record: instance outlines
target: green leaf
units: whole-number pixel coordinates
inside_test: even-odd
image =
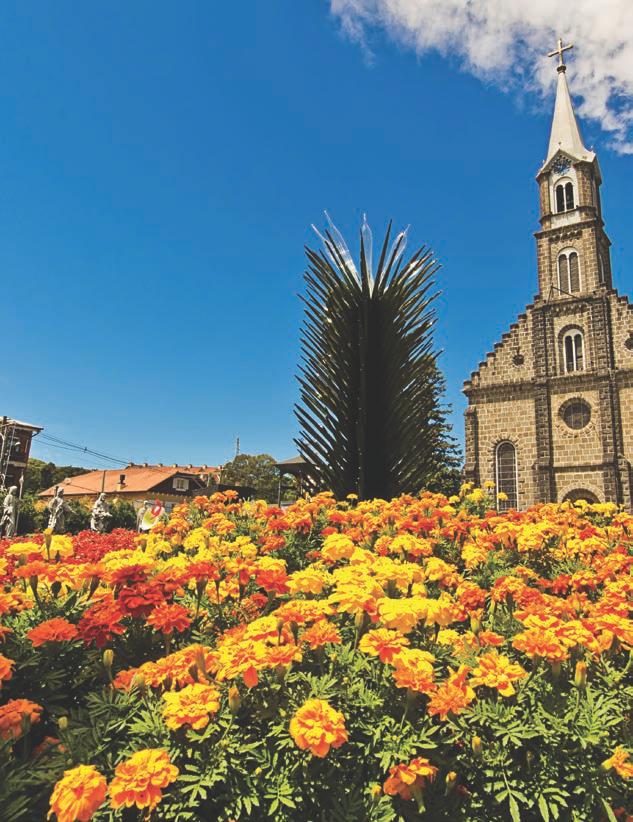
[[[601,801],[603,806],[609,822],[618,822],[609,803],[605,799],[601,797]]]
[[[521,822],[521,819],[519,807],[514,797],[510,793],[509,798],[509,804],[510,814],[513,822]]]
[[[538,800],[538,806],[542,817],[545,822],[549,822],[550,817],[549,810],[547,803],[543,795],[541,795]]]

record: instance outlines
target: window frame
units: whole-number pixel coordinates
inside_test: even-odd
[[[569,295],[581,293],[583,289],[583,279],[579,253],[577,249],[573,247],[570,247],[560,250],[557,256],[557,266],[558,284],[559,292]],[[578,287],[575,291],[572,287],[572,257],[574,254],[576,258],[577,276]],[[562,280],[561,263],[565,259],[567,287],[564,287]]]
[[[173,480],[173,487],[175,491],[185,492],[189,492],[189,479],[182,477],[175,477]]]
[[[564,369],[564,373],[576,373],[586,371],[587,369],[586,355],[584,343],[584,334],[582,329],[574,328],[566,331],[562,338],[562,349]],[[573,367],[569,369],[570,358],[568,357],[567,344],[570,339],[571,353],[571,360]],[[578,355],[578,347],[576,341],[576,337],[580,337],[580,354],[581,368],[578,367],[579,358]]]
[[[517,447],[510,439],[505,439],[496,444],[494,455],[495,467],[495,487],[496,491],[495,498],[497,511],[518,510],[519,504],[518,457]],[[514,485],[514,503],[507,491],[500,482],[499,459],[500,450],[509,445],[512,449],[514,462],[513,469],[514,475],[513,479]],[[508,501],[498,499],[499,492],[508,495]]]

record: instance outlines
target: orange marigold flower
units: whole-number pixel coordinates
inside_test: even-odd
[[[332,623],[327,620],[321,620],[302,632],[300,636],[300,641],[307,643],[312,650],[329,643],[334,644],[341,644],[341,637],[337,627]]]
[[[508,697],[514,695],[515,690],[511,682],[526,676],[526,672],[520,665],[511,662],[507,656],[501,655],[496,651],[491,651],[479,657],[477,665],[472,672],[470,683],[473,687],[484,686],[497,689],[502,696]]]
[[[55,814],[58,822],[88,822],[105,799],[107,785],[105,777],[91,765],[80,765],[71,769],[64,771],[63,777],[57,782],[53,790],[50,801],[50,808],[47,818]]]
[[[569,654],[567,648],[552,630],[544,630],[540,628],[531,628],[515,636],[512,643],[516,649],[523,652],[533,660],[538,657],[546,659],[551,662],[560,662],[566,660]]]
[[[408,763],[402,763],[390,768],[389,775],[382,788],[389,795],[399,795],[405,800],[411,800],[415,795],[420,793],[426,783],[434,780],[438,770],[428,759],[420,757],[412,760]]]
[[[178,777],[179,771],[171,762],[166,751],[158,749],[143,749],[135,753],[127,760],[119,764],[115,770],[115,776],[111,782],[109,788],[112,808],[131,807],[155,809],[162,797],[162,791]]]
[[[397,687],[410,689],[421,693],[430,694],[436,690],[436,686],[434,682],[434,671],[433,667],[434,657],[428,652],[422,650],[405,648],[393,658],[392,663],[395,667],[393,677]]]
[[[343,714],[332,708],[326,701],[318,699],[309,699],[297,710],[290,723],[290,733],[298,747],[303,750],[308,749],[315,756],[322,758],[327,755],[331,747],[338,748],[349,739]]]
[[[23,725],[26,717],[31,724],[38,722],[43,708],[38,704],[26,699],[19,698],[11,700],[0,708],[0,739],[17,739],[22,735]]]
[[[451,674],[447,681],[441,684],[431,698],[428,707],[429,714],[439,716],[443,721],[451,713],[456,714],[461,713],[475,698],[475,692],[466,680],[470,669],[466,666],[460,666],[459,670]]]
[[[165,704],[162,715],[166,725],[174,731],[184,726],[188,726],[196,730],[206,727],[211,716],[216,714],[220,706],[220,693],[213,685],[194,683],[185,687],[178,691],[169,691],[162,694]]]
[[[175,631],[182,633],[191,625],[192,620],[186,607],[178,604],[169,604],[163,603],[156,607],[147,618],[146,622],[156,630],[168,635]]]
[[[387,664],[392,662],[394,656],[400,652],[404,646],[409,645],[409,640],[397,631],[388,629],[377,629],[370,631],[361,638],[359,645],[360,650],[373,656],[378,656],[381,662]]]
[[[633,778],[633,762],[629,761],[630,754],[623,747],[619,746],[615,748],[611,757],[606,760],[602,763],[602,767],[606,770],[614,769],[619,776],[625,779],[629,779]]]
[[[0,689],[2,686],[2,682],[10,680],[12,676],[12,670],[15,663],[14,660],[8,658],[1,654],[0,655]]]
[[[69,641],[75,639],[78,635],[78,630],[75,625],[62,618],[54,618],[43,622],[26,633],[35,648],[47,642],[58,641]]]

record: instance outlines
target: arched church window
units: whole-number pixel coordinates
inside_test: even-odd
[[[497,508],[501,511],[518,508],[518,489],[516,447],[509,441],[503,441],[497,447],[495,457],[497,500]]]
[[[557,185],[555,190],[556,200],[556,211],[559,213],[565,211],[565,198],[564,185],[562,184]]]
[[[577,330],[573,330],[566,333],[563,339],[563,345],[565,365],[565,371],[569,373],[584,370],[584,345],[582,333]]]
[[[556,210],[558,213],[568,211],[574,209],[575,205],[574,188],[573,184],[570,180],[566,182],[559,182],[556,186],[555,190]]]
[[[575,208],[574,199],[574,190],[573,185],[570,181],[565,184],[565,202],[566,210],[571,210]]]
[[[561,253],[558,258],[559,289],[563,293],[578,293],[581,289],[579,259],[576,250],[569,250]]]

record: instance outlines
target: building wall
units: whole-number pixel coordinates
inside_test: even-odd
[[[479,469],[478,483],[482,484],[488,481],[496,482],[495,471],[496,447],[506,439],[515,445],[517,457],[518,491],[519,506],[523,507],[533,504],[535,495],[533,467],[537,458],[534,398],[530,394],[522,397],[516,396],[502,401],[478,402],[475,406],[479,433],[477,447],[477,457]]]

